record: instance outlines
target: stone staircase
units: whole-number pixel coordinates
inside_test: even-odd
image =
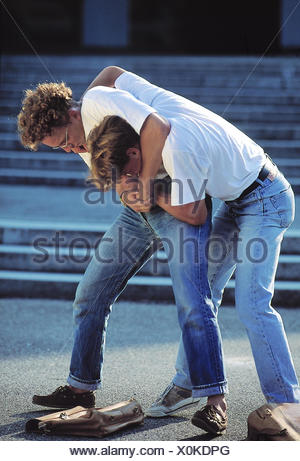
[[[72,87],[75,98],[79,98],[88,84],[104,66],[115,64],[137,73],[157,84],[183,95],[213,110],[233,123],[258,142],[274,159],[293,185],[296,194],[300,192],[300,78],[300,65],[296,58],[266,58],[258,64],[258,58],[204,57],[77,56],[42,56],[42,64],[35,57],[23,56],[2,56],[0,124],[1,139],[0,160],[0,179],[3,199],[0,204],[0,289],[3,296],[73,298],[76,286],[93,253],[94,245],[104,233],[118,210],[117,204],[112,214],[109,202],[105,208],[99,208],[99,222],[96,217],[86,219],[81,208],[75,206],[70,197],[86,189],[85,180],[88,172],[82,160],[74,155],[50,151],[44,148],[37,152],[25,151],[20,144],[16,132],[16,119],[24,90],[44,81],[63,80]],[[283,306],[300,306],[300,222],[296,220],[284,239],[276,281],[275,304]],[[172,288],[164,252],[161,251],[132,278],[121,297],[129,299],[144,299],[173,301]],[[234,283],[232,279],[225,293],[225,302],[233,303]],[[50,216],[45,215],[43,206],[56,195],[58,200],[52,207]],[[59,197],[70,207],[75,208],[72,215],[66,215],[59,202]],[[18,207],[12,200],[15,190],[20,191]],[[36,205],[27,210],[29,198],[35,197]],[[42,239],[43,245],[37,245],[37,239]],[[63,243],[57,246],[58,235]]]

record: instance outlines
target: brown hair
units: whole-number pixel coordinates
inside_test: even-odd
[[[46,136],[50,135],[53,128],[67,125],[69,121],[69,115],[68,111],[72,106],[73,102],[72,97],[72,90],[62,82],[60,83],[44,83],[37,85],[36,90],[26,90],[24,98],[22,102],[22,108],[18,116],[18,129],[22,145],[36,151],[38,146]]]
[[[139,136],[131,125],[124,119],[118,116],[106,116],[101,123],[92,130],[89,135],[87,141],[88,150],[91,155],[91,179],[98,188],[105,191],[110,189],[114,181],[113,174],[115,170],[116,178],[122,171],[128,160],[126,153],[126,149],[139,145]]]

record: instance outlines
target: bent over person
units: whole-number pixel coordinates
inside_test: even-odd
[[[254,226],[257,212],[255,205],[256,197],[253,192],[259,187],[263,188],[265,178],[269,187],[274,184],[286,197],[282,198],[282,205],[277,204],[267,212],[267,207],[269,200],[265,200],[265,195],[271,192],[261,193],[265,208],[265,214],[269,215],[267,221],[267,227],[275,227],[279,219],[282,223],[284,209],[289,210],[290,188],[282,189],[287,183],[280,178],[277,168],[267,156],[260,174],[260,182],[247,188],[245,195],[234,201],[239,208],[241,215],[238,221],[240,229],[250,233],[246,240],[247,244],[251,239],[254,243],[253,235],[263,235],[257,233],[258,225]],[[126,121],[116,117],[106,117],[104,121],[90,133],[89,140],[90,151],[92,156],[92,175],[100,184],[104,184],[113,166],[119,164],[118,151],[117,146],[121,146],[123,139],[129,139],[128,135],[133,130]],[[233,234],[238,232],[238,226],[232,226],[230,222],[231,215],[222,217],[221,213],[222,207],[216,215],[210,241],[209,275],[212,287],[214,287],[216,276],[225,262],[226,276],[230,275],[228,262],[228,256],[232,250],[233,245],[239,243],[245,245],[242,238],[243,235],[241,231],[238,238]],[[282,383],[275,379],[278,374],[266,377],[265,382],[269,387],[262,388],[267,392],[273,391],[273,395],[269,394],[267,399],[271,403],[299,403],[299,389],[296,376],[293,371],[293,366],[290,358],[291,369],[289,378],[294,381],[289,384],[287,370],[282,374]],[[172,150],[163,149],[164,163],[169,174],[173,176],[173,167],[178,158],[182,169],[184,163],[188,162],[189,166],[194,162],[193,178],[199,177],[201,182],[201,172],[197,171],[199,164],[192,158],[188,160],[189,153],[177,150],[181,145],[173,143]],[[257,237],[258,245],[254,244],[254,252],[250,263],[256,261],[258,265],[262,263],[262,269],[256,269],[265,271],[264,265],[271,263],[274,257],[272,253],[273,246],[267,239],[263,241]],[[119,187],[124,201],[130,206],[135,197],[135,189],[132,185],[132,179],[126,183],[126,179]],[[132,149],[128,149],[128,153],[135,148],[135,169],[131,167],[130,176],[134,175],[138,178],[142,157],[138,142],[132,137]],[[278,342],[283,329],[279,321],[279,327],[276,331],[276,322],[278,318],[275,311],[268,306],[262,313],[263,317],[268,316],[268,311],[272,315],[270,327]],[[159,398],[147,412],[153,416],[162,416],[165,405],[162,398]],[[249,335],[251,338],[260,333],[263,323],[267,323],[264,318],[260,319],[260,312],[256,308],[257,325],[253,325]],[[235,257],[231,256],[229,262],[234,259],[236,264],[250,264],[245,261],[246,254],[239,247]],[[184,361],[184,346],[179,356],[184,373],[188,376],[189,371],[188,366]],[[275,342],[273,346],[274,358],[279,364],[280,356],[283,352]],[[228,179],[228,170],[224,169],[222,175],[219,171],[219,180],[224,184]],[[193,421],[197,426],[197,418],[203,418],[200,410],[193,416]],[[171,196],[165,197],[165,203],[172,203],[172,183]],[[253,289],[258,289],[249,277],[248,281]],[[266,245],[262,259],[262,251],[260,247],[262,243]],[[158,205],[163,202],[163,197],[159,196],[157,200]],[[222,256],[217,244],[221,241],[222,245]],[[262,357],[260,363],[266,362],[270,357]],[[290,359],[288,347],[285,359]],[[287,412],[294,410],[280,406]],[[171,132],[176,126],[173,119]],[[245,278],[243,288],[246,289],[247,282]],[[294,415],[299,416],[299,407]],[[245,314],[241,313],[242,318],[247,318]],[[252,300],[258,295],[253,293]],[[277,230],[269,230],[274,234]],[[282,363],[282,371],[286,364]],[[227,250],[224,254],[225,243]],[[239,205],[243,199],[243,206]],[[281,385],[285,380],[285,387]],[[272,351],[271,344],[268,349]],[[261,371],[266,370],[266,365]],[[209,191],[214,192],[213,187]],[[237,278],[237,284],[241,280]],[[126,174],[126,169],[122,172]],[[168,211],[172,213],[172,208]],[[235,213],[234,218],[238,218]]]
[[[201,397],[207,397],[207,403],[201,411],[202,416],[197,419],[197,425],[215,434],[224,431],[227,424],[225,394],[227,390],[220,334],[207,277],[207,261],[205,250],[211,227],[211,210],[209,198],[198,200],[194,193],[193,203],[173,207],[163,201],[157,206],[152,207],[149,193],[149,178],[157,177],[157,171],[161,164],[161,153],[170,130],[170,124],[165,115],[157,113],[156,109],[140,101],[128,92],[112,88],[116,78],[114,67],[110,86],[99,86],[86,92],[80,104],[72,100],[72,91],[63,84],[41,84],[33,91],[27,91],[19,117],[19,130],[22,142],[25,146],[35,149],[42,143],[53,148],[61,148],[67,152],[72,151],[81,155],[90,166],[90,156],[87,150],[87,135],[107,115],[117,115],[127,119],[139,136],[139,145],[143,154],[139,178],[144,187],[145,196],[130,206],[125,208],[103,238],[77,289],[74,304],[75,335],[67,386],[61,386],[51,394],[33,397],[34,403],[51,407],[66,408],[81,405],[88,407],[96,405],[93,391],[101,386],[106,324],[113,304],[129,280],[150,257],[157,248],[159,239],[172,241],[173,251],[169,263],[184,348],[188,363],[191,388],[180,385],[186,379],[178,374],[178,382],[171,385],[172,401],[168,409],[169,414],[199,401]],[[131,241],[130,254],[123,254],[120,261],[119,240],[120,232],[126,241]],[[125,148],[120,173],[136,157],[134,151],[127,154]],[[104,72],[103,85],[108,85],[109,69]],[[180,246],[180,240],[191,241],[196,244]],[[163,168],[158,178],[167,176]],[[117,73],[124,73],[117,68]]]

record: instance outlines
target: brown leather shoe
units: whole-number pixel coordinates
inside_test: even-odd
[[[44,396],[36,395],[33,396],[32,403],[43,406],[54,408],[68,409],[72,408],[76,406],[84,406],[82,407],[90,408],[95,406],[95,396],[93,391],[88,391],[84,393],[74,393],[70,387],[66,385],[58,387],[53,393]]]
[[[291,421],[288,420],[284,414],[280,405],[275,406],[270,404],[266,404],[251,413],[248,417],[248,435],[246,440],[282,441],[300,441],[300,434],[293,425]]]
[[[191,420],[192,424],[200,428],[209,433],[215,434],[217,435],[224,434],[226,430],[227,426],[228,420],[227,416],[224,417],[214,405],[206,405],[196,412],[193,416]]]

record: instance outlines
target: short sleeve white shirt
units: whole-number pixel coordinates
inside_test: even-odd
[[[171,197],[171,204],[175,206],[196,201],[204,198],[206,193],[222,200],[234,200],[257,178],[258,174],[266,159],[263,149],[251,139],[223,118],[203,107],[169,91],[165,90],[130,72],[123,72],[115,82],[116,88],[127,91],[138,100],[143,102],[152,107],[161,115],[167,118],[171,125],[171,129],[166,141],[162,154],[164,166],[172,180]]]
[[[145,120],[152,113],[157,111],[154,108],[137,99],[127,91],[102,86],[98,86],[91,89],[84,95],[81,108],[81,115],[86,138],[87,138],[90,131],[102,121],[105,116],[110,115],[117,115],[127,120],[127,121],[139,134]],[[81,156],[90,168],[90,153],[82,153]]]

